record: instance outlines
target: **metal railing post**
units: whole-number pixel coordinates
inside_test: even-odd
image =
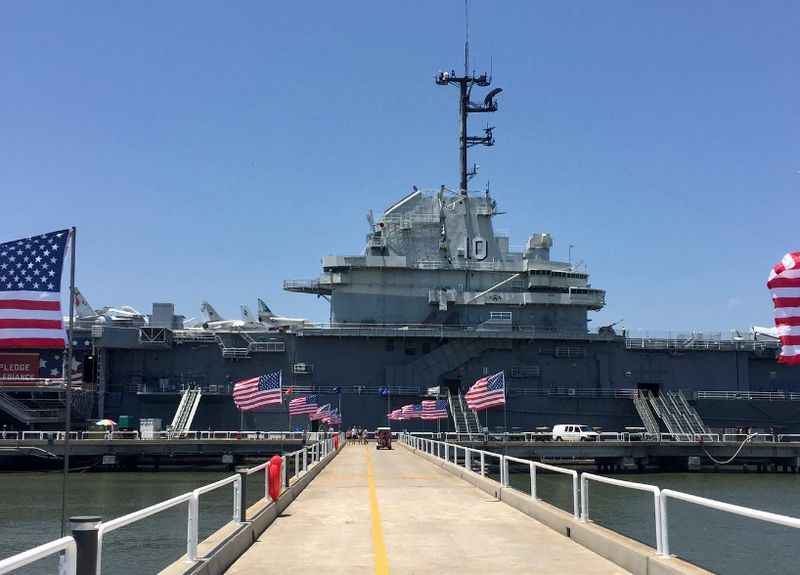
[[[270,490],[269,466],[270,468],[269,461],[264,468],[265,480],[264,498],[268,503],[270,499],[269,488]]]
[[[480,451],[480,464],[481,468],[480,472],[481,476],[485,476],[485,453],[484,451]]]
[[[573,514],[576,519],[580,519],[579,496],[579,477],[576,471],[573,477]]]
[[[661,529],[662,554],[668,557],[670,554],[669,548],[668,525],[667,500],[668,498],[661,492],[659,499]]]
[[[199,493],[195,490],[193,493],[188,505],[187,538],[187,561],[192,562],[197,561],[198,532],[199,522]]]
[[[303,451],[303,472],[306,473],[308,468],[308,448],[304,446]]]
[[[581,475],[580,481],[581,481],[580,491],[581,503],[581,521],[588,522],[589,518],[588,485],[588,481],[584,475]]]
[[[465,455],[464,456],[464,468],[471,471],[471,450],[465,446],[464,451]]]
[[[533,461],[531,461],[530,466],[530,483],[531,496],[534,500],[537,498],[536,491],[536,467]]]
[[[240,523],[244,523],[246,521],[247,499],[247,472],[248,468],[240,467],[235,469],[238,476],[238,481],[234,483],[234,496],[236,499],[234,506],[234,520]]]
[[[300,453],[298,450],[296,453],[295,451],[294,466],[294,471],[293,476],[295,477],[299,475],[300,461]]]
[[[286,456],[282,456],[281,475],[281,494],[286,486],[287,488],[287,463],[288,461]]]
[[[661,513],[661,498],[660,491],[654,492],[654,513],[656,537],[656,544],[657,554],[661,555],[664,554],[663,549],[663,537]]]
[[[501,456],[501,484],[505,487],[509,486],[509,463],[505,456]]]
[[[76,575],[95,575],[99,572],[98,567],[98,561],[100,552],[99,547],[99,528],[101,521],[101,517],[97,516],[77,516],[69,518],[69,522],[71,533],[75,541],[77,550],[77,562]]]

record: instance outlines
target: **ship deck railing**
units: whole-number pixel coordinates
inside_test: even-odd
[[[605,341],[612,340],[620,336],[594,333],[577,330],[551,330],[528,325],[510,325],[502,323],[488,323],[469,325],[443,324],[385,324],[363,323],[322,323],[298,327],[293,330],[297,335],[358,336],[372,337],[377,336],[402,337],[433,337],[442,338],[459,336],[463,337],[504,338],[601,340]]]
[[[781,344],[777,341],[764,341],[741,339],[735,339],[663,338],[633,337],[625,337],[625,344],[627,349],[687,350],[750,351],[763,351],[777,349]]]
[[[754,391],[699,391],[695,392],[695,399],[702,399],[742,400],[773,401],[800,401],[800,393],[793,392],[773,391],[762,392]]]

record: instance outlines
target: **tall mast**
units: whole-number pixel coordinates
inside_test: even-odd
[[[436,85],[456,85],[459,89],[459,111],[460,115],[459,132],[460,166],[459,193],[466,196],[468,192],[468,178],[475,173],[469,173],[468,166],[467,148],[477,145],[494,146],[493,127],[484,128],[484,136],[468,136],[468,115],[473,113],[496,112],[498,107],[494,99],[503,89],[495,88],[486,95],[482,104],[476,104],[470,101],[470,97],[473,86],[488,87],[491,83],[491,78],[485,72],[478,76],[469,72],[469,23],[468,0],[465,0],[465,33],[464,56],[464,71],[463,76],[458,76],[454,70],[447,72],[439,72],[435,78]]]

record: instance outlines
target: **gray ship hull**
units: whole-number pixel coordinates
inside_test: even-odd
[[[749,342],[720,342],[681,349],[653,349],[653,341],[643,342],[616,336],[551,337],[535,338],[504,332],[430,336],[375,327],[368,330],[310,330],[283,334],[269,333],[275,352],[250,352],[244,357],[225,357],[227,350],[245,349],[241,334],[228,333],[221,336],[228,348],[212,342],[182,342],[156,349],[141,345],[99,346],[104,372],[98,376],[98,390],[103,389],[103,416],[158,417],[168,423],[175,411],[181,390],[191,385],[204,390],[193,429],[237,429],[241,426],[262,429],[284,429],[289,425],[285,408],[272,408],[240,417],[230,395],[234,381],[277,370],[284,372],[284,387],[292,387],[296,393],[317,392],[322,403],[341,404],[344,425],[375,426],[385,424],[387,411],[421,400],[430,386],[441,386],[442,392],[463,393],[480,376],[505,370],[509,408],[492,410],[480,417],[489,429],[527,430],[571,421],[615,431],[643,425],[626,391],[640,389],[655,391],[683,390],[709,426],[716,428],[755,427],[800,432],[800,400],[751,401],[740,399],[694,399],[698,392],[785,392],[787,399],[800,383],[797,371],[776,363],[774,347],[762,347]],[[404,421],[394,425],[414,430],[433,430],[434,422]],[[453,421],[441,422],[442,430],[452,429]],[[124,334],[114,334],[107,341],[122,341]],[[305,420],[294,420],[293,427],[306,425]],[[379,390],[389,388],[388,397]]]

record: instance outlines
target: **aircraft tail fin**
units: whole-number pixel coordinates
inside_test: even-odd
[[[201,312],[206,316],[207,321],[211,322],[224,321],[224,320],[216,311],[211,304],[206,301],[204,301],[201,306]]]
[[[95,312],[81,292],[75,286],[75,317],[80,318],[85,318],[95,316],[97,312]]]
[[[272,318],[274,314],[267,305],[262,299],[258,298],[258,317],[259,321],[263,321]]]
[[[249,306],[245,305],[240,305],[242,319],[246,322],[253,323],[257,323],[257,321],[250,310]]]

